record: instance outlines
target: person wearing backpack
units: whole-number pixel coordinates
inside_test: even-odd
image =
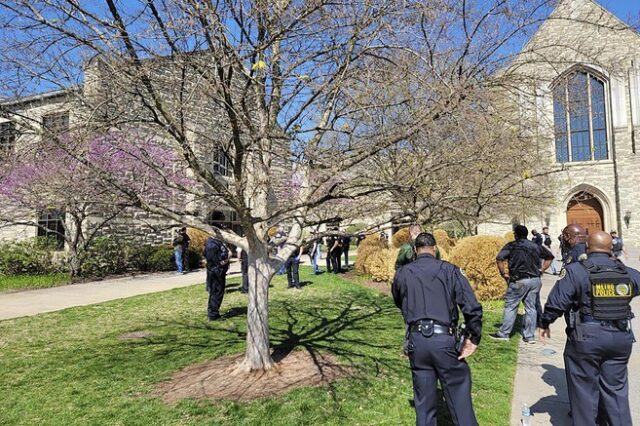
[[[207,266],[206,289],[209,293],[208,304],[208,317],[209,321],[214,321],[222,319],[219,310],[223,300],[226,283],[226,276],[229,266],[229,252],[223,242],[210,236],[206,242],[203,254],[206,260]]]

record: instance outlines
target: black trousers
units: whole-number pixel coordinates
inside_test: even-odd
[[[612,326],[604,326],[599,323],[589,322],[582,325],[583,341],[578,342],[571,338],[567,341],[564,353],[565,371],[571,408],[573,425],[578,426],[595,426],[597,417],[601,425],[622,426],[632,424],[628,395],[628,373],[627,366],[632,351],[633,337],[632,333],[620,330]]]
[[[299,260],[294,258],[289,258],[285,263],[287,275],[288,287],[293,287],[300,288],[299,271]]]
[[[332,272],[337,274],[341,272],[341,259],[342,251],[338,248],[331,253]]]
[[[416,426],[437,426],[437,381],[440,380],[454,425],[459,426],[478,426],[473,408],[471,394],[472,381],[469,367],[465,360],[460,361],[455,350],[455,340],[454,336],[435,334],[427,339],[419,332],[410,332],[409,337],[409,343],[410,351],[409,355],[412,372],[416,421]]]
[[[219,268],[213,269],[207,268],[206,288],[209,293],[208,304],[208,317],[212,318],[220,315],[219,311],[223,300],[226,283],[226,271],[220,270]]]
[[[326,257],[326,269],[327,273],[333,272],[332,271],[332,265],[333,261],[332,260],[332,256],[330,252],[328,251],[327,250]]]
[[[243,258],[241,260],[242,288],[241,286],[241,292],[248,292],[249,283],[248,270],[249,268],[248,261]]]

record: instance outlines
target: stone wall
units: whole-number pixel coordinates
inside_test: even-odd
[[[556,164],[558,186],[554,205],[548,211],[528,219],[528,227],[539,227],[548,224],[552,235],[557,235],[567,223],[566,208],[571,197],[582,190],[591,192],[603,205],[605,230],[618,229],[626,212],[632,213],[629,228],[623,225],[619,230],[629,245],[640,246],[640,93],[640,35],[616,17],[590,0],[564,0],[543,24],[503,76],[504,78],[517,77],[529,83],[535,90],[524,87],[522,91],[528,99],[519,99],[521,107],[531,116],[530,106],[534,104],[539,136],[549,148],[550,160],[555,163],[553,124],[553,101],[552,88],[556,80],[572,70],[582,66],[601,74],[607,82],[605,88],[608,128],[609,160]],[[484,224],[479,228],[481,232],[498,233],[510,228],[510,221],[498,221],[493,224]],[[618,172],[618,192],[616,192],[615,168]],[[633,148],[632,128],[635,133],[635,152]]]

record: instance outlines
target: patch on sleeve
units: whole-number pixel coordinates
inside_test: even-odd
[[[563,269],[561,270],[559,275],[559,279],[563,279],[566,275],[566,270],[565,268],[561,268]]]
[[[462,276],[468,279],[468,278],[463,268],[459,268],[460,272]]]

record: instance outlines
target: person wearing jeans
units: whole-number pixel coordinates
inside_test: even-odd
[[[519,305],[522,300],[524,302],[525,314],[522,326],[522,334],[524,339],[528,344],[535,340],[535,333],[537,325],[537,304],[538,296],[542,286],[542,279],[538,277],[536,278],[527,278],[509,283],[505,298],[504,315],[502,325],[495,335],[509,339],[508,338],[513,328],[517,315]]]
[[[300,257],[302,253],[302,247],[296,251],[289,257],[285,263],[286,270],[288,283],[288,288],[292,288],[301,289],[299,277],[299,269]]]
[[[314,274],[320,274],[320,269],[318,265],[318,262],[320,258],[320,239],[313,239],[309,245],[309,249],[308,253]]]
[[[520,301],[524,302],[525,308],[525,316],[522,328],[522,333],[524,341],[531,344],[535,343],[535,333],[538,317],[538,299],[542,283],[540,276],[550,265],[554,258],[553,254],[547,249],[527,239],[528,229],[522,225],[517,225],[514,229],[515,241],[509,243],[503,247],[496,257],[498,269],[508,285],[505,297],[503,324],[498,331],[489,337],[499,340],[508,340],[515,322]]]

